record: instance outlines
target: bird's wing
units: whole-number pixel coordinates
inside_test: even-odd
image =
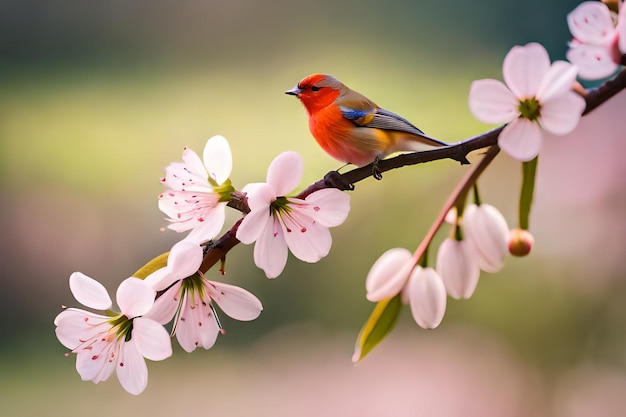
[[[421,130],[402,117],[392,112],[381,108],[377,108],[373,110],[361,110],[339,106],[345,119],[350,120],[358,126],[405,132],[421,136],[427,136]]]

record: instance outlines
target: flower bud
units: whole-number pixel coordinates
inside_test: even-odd
[[[527,230],[519,228],[515,228],[510,231],[509,235],[508,248],[511,255],[520,257],[528,255],[531,251],[532,247],[534,244],[534,238],[532,234]]]

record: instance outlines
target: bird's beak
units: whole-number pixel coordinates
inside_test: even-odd
[[[285,94],[290,95],[297,96],[302,92],[302,88],[301,90],[296,84],[296,86],[289,90],[285,91]]]

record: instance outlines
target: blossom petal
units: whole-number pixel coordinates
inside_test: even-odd
[[[304,199],[308,203],[305,208],[307,214],[317,222],[326,227],[335,227],[341,225],[347,217],[350,210],[350,196],[344,192],[336,189],[329,188],[313,192]]]
[[[541,81],[550,68],[550,59],[548,53],[544,47],[537,43],[530,43],[524,46],[514,46],[505,57],[503,64],[503,76],[506,84],[517,98],[521,100],[535,96],[539,88]]]
[[[148,312],[152,307],[154,303],[156,291],[142,279],[131,277],[123,281],[118,287],[116,295],[117,302],[123,314],[130,318],[138,317]]]
[[[507,125],[500,134],[498,140],[498,144],[500,148],[514,158],[521,161],[528,161],[537,156],[541,148],[542,142],[542,133],[538,124],[523,118],[519,118]]]
[[[577,67],[566,61],[557,61],[553,63],[548,72],[544,77],[535,98],[541,103],[543,104],[547,101],[572,91],[573,85],[576,79],[577,73]]]
[[[184,164],[179,166],[182,168],[182,172],[178,171],[182,179],[187,179],[190,173],[197,178],[203,180],[203,182],[208,184],[207,180],[207,172],[202,160],[200,158],[196,152],[186,146],[183,151],[182,157]]]
[[[597,1],[587,1],[582,3],[567,15],[567,20],[570,31],[575,38],[583,43],[598,44],[606,42],[612,37],[614,30],[614,26],[610,11],[606,5]]]
[[[56,327],[55,332],[58,339],[65,347],[72,350],[76,349],[84,340],[88,340],[98,334],[107,332],[110,327],[108,323],[109,317],[103,316],[79,309],[68,308],[57,315],[54,321]]]
[[[271,163],[267,172],[267,183],[273,187],[277,196],[284,196],[297,187],[301,179],[304,167],[302,158],[298,153],[291,151],[280,153]]]
[[[183,240],[173,245],[169,253],[167,261],[167,268],[171,270],[180,279],[188,277],[196,273],[202,262],[203,258],[203,249],[197,244],[187,240]]]
[[[472,82],[469,94],[469,107],[471,112],[475,118],[485,123],[496,124],[507,123],[519,116],[519,101],[503,83],[497,80],[489,79],[484,79]]]
[[[209,350],[214,344],[220,330],[212,311],[209,306],[198,302],[199,297],[192,297],[186,293],[179,320],[176,327],[176,336],[180,345],[185,351],[190,352],[194,351],[199,346]]]
[[[578,67],[578,74],[581,78],[589,80],[595,80],[608,77],[614,73],[617,69],[618,65],[614,60],[610,49],[605,47],[593,45],[582,44],[580,45],[572,45],[566,54],[568,60]]]
[[[275,278],[281,274],[287,262],[288,253],[288,249],[283,231],[277,221],[268,221],[264,229],[257,240],[254,249],[254,260],[256,265],[263,270],[268,278]]]
[[[152,307],[148,313],[143,316],[151,319],[161,324],[165,324],[170,322],[174,316],[180,304],[180,288],[182,284],[182,280],[175,283],[156,299]]]
[[[112,305],[112,301],[107,291],[103,285],[97,281],[80,272],[75,272],[71,274],[69,281],[70,290],[77,301],[88,307],[99,310],[108,310]]]
[[[266,210],[258,210],[252,211],[245,216],[237,229],[236,236],[238,240],[245,244],[251,244],[258,240],[269,223],[273,223],[273,217],[270,216],[269,205]]]
[[[541,115],[538,121],[542,128],[556,135],[563,135],[572,131],[578,124],[581,118],[582,113],[586,106],[585,99],[576,93],[569,91],[564,94],[542,103],[541,111]]]
[[[144,357],[151,360],[156,361],[164,360],[172,355],[172,351],[171,340],[168,331],[159,323],[151,319],[142,317],[138,317],[133,320],[132,340],[135,340],[135,345],[140,354]]]
[[[214,208],[203,213],[204,215],[200,218],[186,238],[188,240],[199,244],[212,239],[222,230],[225,220],[225,214],[226,202],[217,204]]]
[[[509,229],[506,220],[499,210],[493,206],[488,204],[483,203],[479,205],[473,204],[466,206],[463,215],[463,230],[468,242],[471,243],[477,258],[478,265],[482,270],[492,273],[499,271],[503,265],[505,257],[508,252],[508,243]]]
[[[616,28],[618,39],[618,49],[622,54],[626,54],[626,3],[622,3],[622,4],[618,18],[618,22]]]
[[[118,362],[119,349],[124,342],[117,340],[111,342],[101,339],[95,339],[89,348],[78,352],[76,360],[76,369],[83,381],[90,381],[97,383],[108,379],[115,369]]]
[[[282,225],[286,244],[295,257],[303,261],[313,263],[318,261],[329,253],[332,243],[332,239],[329,229],[314,221],[310,217],[295,208],[288,216],[284,216]]]
[[[159,269],[146,277],[144,281],[154,289],[160,291],[168,287],[177,281],[188,277],[196,273],[202,262],[203,258],[203,252],[201,247],[196,242],[192,242],[187,238],[172,246],[167,259],[167,266]]]
[[[251,211],[268,210],[271,203],[276,200],[278,195],[272,186],[266,183],[251,183],[243,187],[242,192],[246,194],[249,207]]]
[[[138,395],[145,390],[148,382],[148,373],[147,366],[143,357],[138,350],[135,342],[131,339],[130,341],[124,343],[123,347],[120,351],[120,356],[117,368],[117,376],[120,383],[126,391],[134,395]]]
[[[244,289],[233,285],[211,281],[207,281],[206,287],[211,297],[228,316],[234,319],[244,321],[248,321],[256,319],[260,314],[263,308],[261,303],[258,298],[251,293]]]
[[[204,164],[211,178],[217,182],[217,184],[222,184],[228,179],[232,171],[232,154],[227,140],[222,135],[216,135],[209,139],[206,144],[203,153]]]
[[[469,242],[465,240],[457,241],[459,240],[448,238],[443,241],[438,250],[437,254],[436,269],[444,283],[448,295],[456,299],[467,299],[471,297],[474,292],[478,282],[480,273],[480,269],[477,264],[472,249]]]
[[[408,289],[411,311],[414,319],[419,326],[426,329],[433,329],[439,326],[445,313],[447,298],[446,289],[443,282],[437,273],[433,268],[424,268],[418,265],[412,273],[409,279]]]
[[[383,253],[373,265],[370,270],[366,278],[367,300],[376,302],[399,294],[409,278],[415,263],[412,258],[411,252],[404,248],[392,248]]]

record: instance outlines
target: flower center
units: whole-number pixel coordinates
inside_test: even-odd
[[[538,99],[534,98],[528,98],[520,101],[518,109],[521,115],[520,117],[525,118],[531,121],[537,120],[540,115],[541,104],[536,100]]]
[[[119,314],[111,319],[109,322],[111,326],[110,332],[113,333],[114,332],[116,337],[121,340],[130,341],[133,325],[132,319],[130,319],[123,314]]]
[[[232,198],[231,193],[235,191],[235,188],[233,187],[230,179],[225,180],[222,184],[218,184],[210,175],[208,181],[212,188],[213,192],[219,196],[218,202],[229,202]]]

